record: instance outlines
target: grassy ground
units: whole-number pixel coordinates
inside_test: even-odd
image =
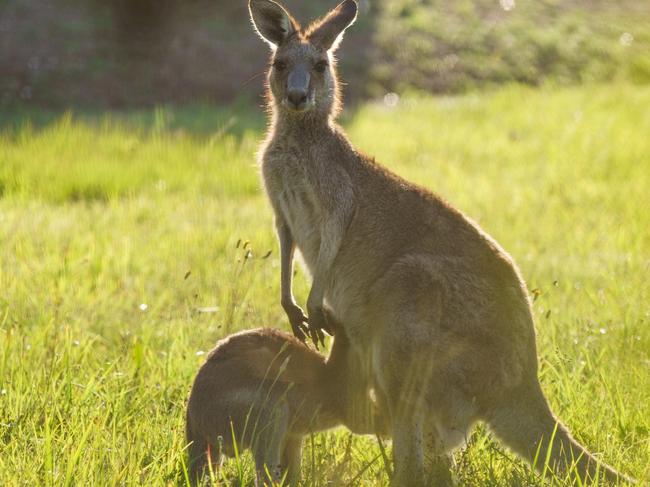
[[[253,158],[263,121],[247,112],[196,108],[98,116],[13,114],[0,131],[0,389],[0,482],[4,485],[171,485],[183,482],[184,443],[183,426],[184,405],[192,377],[215,340],[236,329],[261,326],[289,328],[279,304],[279,265],[270,212],[261,191]],[[647,194],[650,181],[650,88],[622,84],[558,90],[535,90],[513,87],[478,96],[402,99],[396,108],[368,104],[344,120],[353,142],[401,174],[440,193],[478,221],[514,255],[533,291],[543,385],[555,410],[584,444],[626,473],[650,482],[650,291],[650,207]],[[307,439],[304,461],[305,485],[385,485],[388,476],[375,441],[336,430]],[[469,447],[456,454],[458,477],[465,486],[544,485],[481,427],[469,439]],[[225,477],[251,480],[253,467],[247,456],[226,465]],[[309,282],[300,272],[296,285],[299,301],[304,303]]]

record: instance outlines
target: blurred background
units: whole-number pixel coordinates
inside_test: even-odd
[[[100,108],[146,107],[155,105],[204,102],[227,103],[241,99],[258,101],[263,84],[262,72],[268,51],[251,29],[245,0],[1,0],[0,5],[0,108],[18,104],[52,108],[73,107]],[[361,0],[359,20],[342,45],[340,56],[347,100],[355,102],[387,93],[420,90],[437,93],[458,92],[510,82],[538,85],[544,83],[571,84],[625,79],[638,84],[650,82],[650,3],[646,0],[548,0],[529,2],[510,0]],[[335,0],[288,1],[284,2],[300,21],[306,22],[335,5]]]

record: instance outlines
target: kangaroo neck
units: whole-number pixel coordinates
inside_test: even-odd
[[[279,139],[294,139],[302,142],[315,141],[321,141],[326,137],[335,133],[335,126],[331,116],[317,113],[294,114],[279,111],[273,114],[273,130],[274,138]]]

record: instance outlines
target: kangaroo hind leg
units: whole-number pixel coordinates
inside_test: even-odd
[[[282,457],[287,439],[289,427],[289,407],[283,400],[279,403],[262,409],[257,422],[253,440],[253,453],[256,469],[256,487],[279,485],[283,479],[286,467],[282,462]]]
[[[286,469],[286,484],[293,487],[297,486],[300,480],[301,472],[302,448],[302,437],[297,435],[292,435],[287,439],[282,457],[282,464]]]
[[[393,450],[395,469],[391,487],[422,487],[428,484],[425,472],[425,460],[424,451],[426,430],[428,442],[434,435],[433,442],[437,449],[441,442],[437,437],[437,431],[428,429],[429,406],[425,398],[430,379],[424,350],[418,350],[403,344],[398,344],[394,347],[385,347],[382,362],[388,366],[378,370],[378,385],[389,410],[392,426]],[[447,459],[443,451],[441,449],[428,457],[429,469],[435,478],[435,486],[451,486],[451,476]]]

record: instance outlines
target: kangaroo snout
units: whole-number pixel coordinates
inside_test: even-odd
[[[307,92],[303,90],[291,90],[288,92],[287,99],[289,104],[292,109],[299,110],[305,108],[307,104]]]
[[[287,101],[290,107],[295,110],[302,110],[308,108],[308,96],[310,85],[310,75],[308,67],[303,63],[298,63],[290,73],[287,80]]]

